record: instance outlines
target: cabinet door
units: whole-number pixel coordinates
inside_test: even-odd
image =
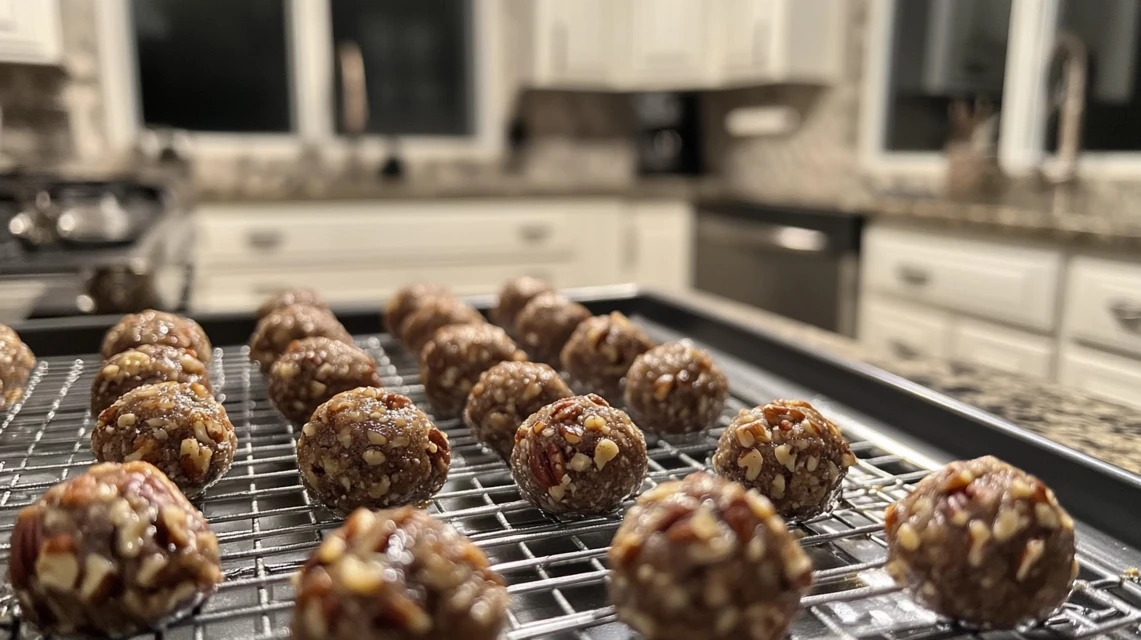
[[[946,313],[876,296],[865,295],[861,301],[859,332],[859,340],[875,352],[902,359],[910,359],[918,357],[946,357],[950,351],[951,323],[950,316]]]
[[[0,61],[33,64],[55,64],[60,62],[62,54],[59,5],[57,0],[0,0]]]
[[[1054,352],[1053,342],[1051,338],[979,321],[961,318],[956,321],[952,336],[952,356],[958,360],[1038,379],[1050,379]]]
[[[675,85],[681,82],[707,84],[713,80],[709,76],[711,68],[708,55],[710,9],[705,0],[634,0],[632,6],[632,36],[631,81],[638,86],[653,86],[659,84]]]
[[[611,82],[617,65],[614,37],[615,12],[610,0],[576,0],[572,2],[557,0],[545,0],[538,5],[539,55],[545,58],[538,63],[546,72],[540,73],[542,84],[603,85]]]
[[[1141,408],[1141,396],[1136,392],[1141,386],[1141,360],[1123,357],[1113,354],[1071,345],[1064,347],[1060,363],[1060,382],[1066,386],[1077,388],[1108,400]]]
[[[693,272],[692,252],[693,224],[693,214],[691,206],[685,202],[642,202],[633,204],[626,216],[626,245],[623,249],[626,279],[639,285],[665,289],[683,289],[692,286]]]
[[[776,0],[725,0],[721,10],[719,31],[723,42],[722,69],[725,78],[731,80],[759,79],[769,74],[772,61],[774,11]]]

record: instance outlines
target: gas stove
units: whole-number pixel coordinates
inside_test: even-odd
[[[192,228],[169,187],[132,180],[73,180],[43,175],[0,175],[0,322],[12,322],[28,317],[50,317],[92,313],[124,313],[149,308],[177,309],[181,306],[188,277]]]

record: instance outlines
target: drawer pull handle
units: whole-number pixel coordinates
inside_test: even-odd
[[[537,243],[542,241],[549,237],[551,233],[551,229],[548,225],[540,224],[528,224],[520,227],[519,232],[523,240],[530,243]]]
[[[1110,303],[1110,309],[1122,328],[1128,331],[1136,333],[1141,333],[1141,304],[1131,302],[1124,300],[1118,300]]]
[[[283,235],[279,230],[265,229],[248,231],[247,238],[247,243],[252,248],[260,250],[268,250],[277,248],[283,243]]]
[[[898,358],[907,360],[916,358],[920,355],[919,351],[901,342],[894,340],[890,340],[888,345],[893,355]]]
[[[910,285],[919,286],[927,284],[930,280],[930,274],[925,270],[919,267],[907,264],[898,266],[897,273],[898,277],[905,283]]]

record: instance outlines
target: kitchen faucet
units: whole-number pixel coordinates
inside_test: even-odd
[[[1040,177],[1047,183],[1054,186],[1070,185],[1076,182],[1078,157],[1081,146],[1081,130],[1085,107],[1085,93],[1088,71],[1088,53],[1086,45],[1072,32],[1061,32],[1058,38],[1050,61],[1062,60],[1061,91],[1051,105],[1059,110],[1056,161],[1050,165],[1043,165],[1039,170]]]

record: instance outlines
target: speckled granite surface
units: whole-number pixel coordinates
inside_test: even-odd
[[[903,360],[875,355],[851,339],[728,300],[699,292],[687,291],[662,294],[702,306],[732,320],[847,358],[866,362],[1003,418],[1025,429],[1133,472],[1141,474],[1141,411],[1101,400],[1084,393],[1043,382],[975,366],[930,359]]]

